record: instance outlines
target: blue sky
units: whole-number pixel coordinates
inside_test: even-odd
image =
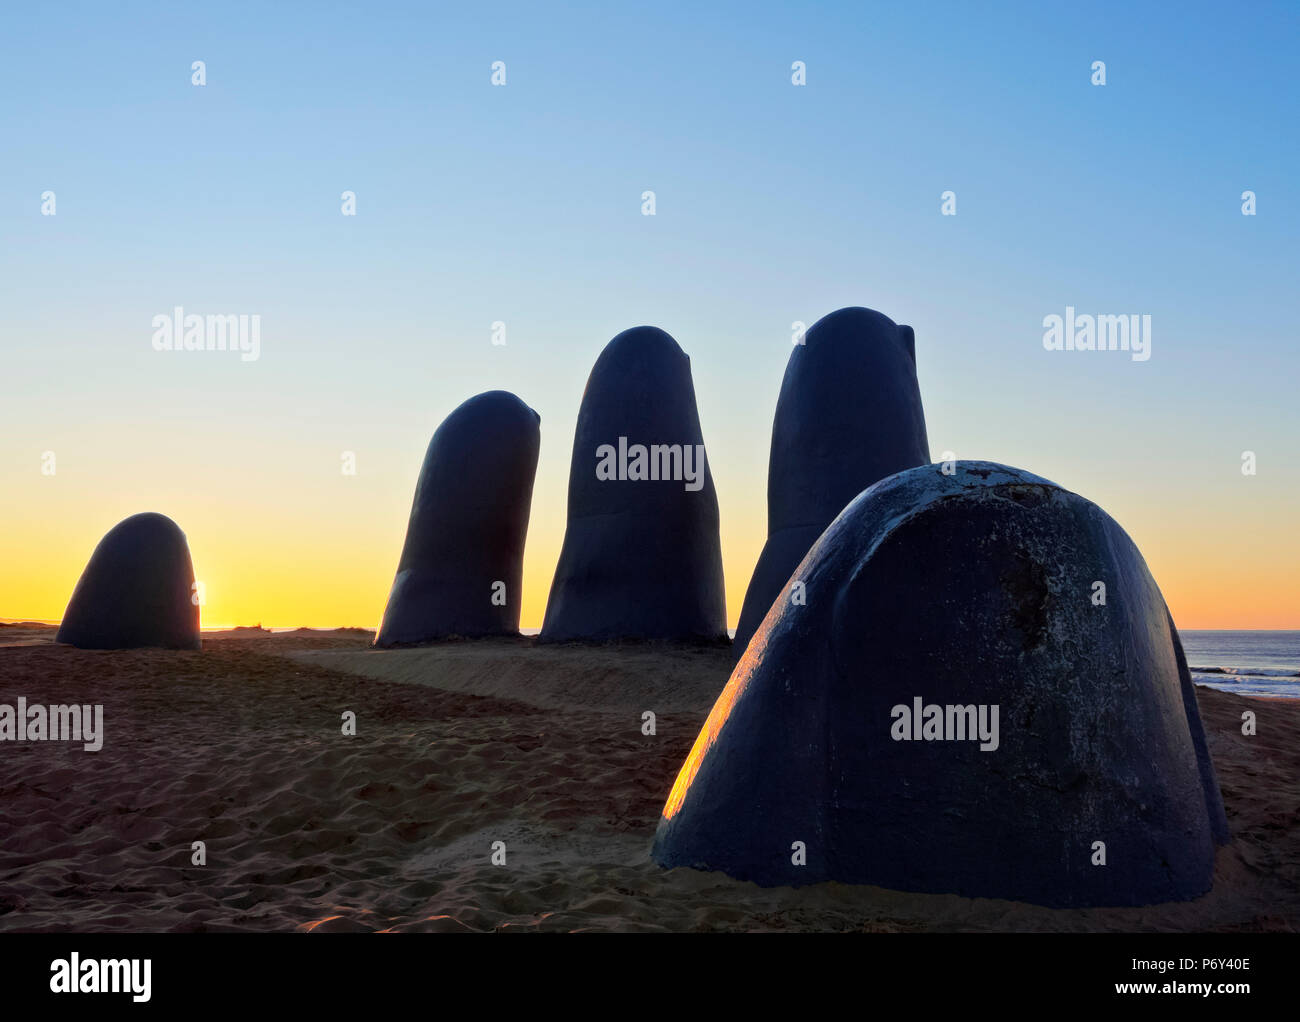
[[[68,544],[51,576],[0,587],[0,616],[44,616],[99,535],[125,514],[150,508],[174,514],[197,548],[215,529],[258,531],[267,541],[221,592],[236,617],[315,556],[294,520],[309,507],[340,540],[331,566],[352,581],[328,619],[283,624],[374,624],[393,572],[418,464],[431,431],[464,397],[498,387],[515,391],[542,414],[543,443],[525,588],[542,603],[560,542],[572,430],[586,375],[604,343],[623,328],[649,322],[670,331],[692,358],[702,422],[720,498],[731,619],[763,538],[767,442],[792,328],[846,305],[863,304],[914,326],[932,452],[1003,461],[1045,475],[1097,501],[1133,533],[1175,609],[1193,626],[1229,625],[1243,588],[1273,591],[1271,625],[1300,627],[1300,597],[1278,588],[1300,568],[1292,527],[1300,484],[1291,449],[1300,432],[1295,322],[1298,10],[1296,4],[879,4],[575,5],[173,5],[167,4],[8,6],[0,16],[0,255],[4,381],[0,386],[1,556]],[[150,318],[174,307],[262,315],[262,357],[256,363],[151,350]],[[1041,320],[1070,304],[1082,312],[1151,314],[1153,358],[1043,351]],[[358,452],[359,476],[341,490],[337,464],[341,449]],[[55,485],[33,470],[44,449],[61,452]],[[1257,451],[1259,475],[1241,476],[1240,453]],[[342,191],[356,192],[358,216],[340,216]],[[1241,216],[1243,190],[1257,192],[1258,216]],[[957,216],[940,216],[942,191],[957,193]],[[39,215],[43,191],[57,193],[57,216]],[[791,86],[792,61],[807,63],[807,86]],[[206,62],[207,85],[191,86],[191,61]],[[1106,61],[1107,85],[1090,84],[1092,61]],[[495,60],[506,62],[507,86],[489,84]],[[656,191],[656,216],[640,215],[645,189]],[[488,342],[496,320],[508,325],[504,348]],[[228,564],[237,547],[208,544]]]

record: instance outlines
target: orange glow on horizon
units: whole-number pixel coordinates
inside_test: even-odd
[[[0,618],[58,621],[94,547],[110,527],[131,514],[152,509],[171,516],[186,533],[197,577],[205,586],[202,627],[256,625],[272,628],[376,627],[380,620],[403,542],[413,482],[412,466],[405,466],[377,488],[349,487],[334,480],[205,478],[201,472],[105,502],[103,493],[117,493],[114,480],[90,479],[60,489],[39,477],[16,480],[0,535]],[[1300,629],[1300,556],[1290,515],[1274,510],[1256,515],[1249,530],[1232,524],[1240,509],[1227,502],[1221,506],[1188,505],[1171,517],[1162,505],[1140,504],[1117,517],[1142,551],[1180,629]],[[761,481],[732,477],[718,480],[729,627],[735,627],[752,570],[766,537],[766,510]],[[520,625],[528,630],[540,628],[564,536],[566,476],[539,472],[526,548]],[[1127,493],[1100,494],[1102,506],[1122,505]],[[209,492],[233,494],[223,506],[203,495]],[[316,515],[302,516],[290,508],[318,508]]]

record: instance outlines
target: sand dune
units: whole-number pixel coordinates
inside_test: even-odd
[[[42,622],[23,621],[25,622],[0,622],[0,649],[12,646],[24,646],[48,644],[53,643],[59,625]]]
[[[730,666],[727,649],[642,646],[533,648],[528,640],[488,640],[374,653],[353,633],[259,638],[204,638],[204,651],[91,652],[49,645],[0,649],[0,700],[103,702],[108,736],[99,754],[56,743],[10,745],[0,757],[0,930],[362,930],[454,932],[492,930],[1294,930],[1300,922],[1300,703],[1251,700],[1205,689],[1198,694],[1236,840],[1218,854],[1215,890],[1194,902],[1129,909],[1050,910],[1016,903],[825,884],[799,890],[758,888],[715,873],[658,869],[646,856],[666,792]],[[1241,709],[1259,713],[1259,736],[1239,735]],[[356,738],[340,735],[340,715],[349,709],[359,717]],[[658,735],[640,734],[642,709],[657,711]],[[194,840],[207,842],[207,866],[189,864]],[[488,859],[495,841],[506,842],[506,866]]]

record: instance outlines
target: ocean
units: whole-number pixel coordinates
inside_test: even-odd
[[[1193,680],[1198,684],[1240,694],[1300,698],[1300,631],[1271,631],[1179,630]]]

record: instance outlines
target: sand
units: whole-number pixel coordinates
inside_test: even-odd
[[[764,889],[715,873],[657,868],[646,856],[666,791],[730,669],[729,649],[654,645],[534,647],[530,640],[486,640],[407,650],[367,651],[368,632],[205,633],[203,651],[83,651],[51,644],[52,630],[36,625],[0,629],[0,701],[103,703],[107,737],[98,754],[62,742],[0,745],[0,931],[260,930],[344,931],[639,930],[932,930],[1295,931],[1300,914],[1300,701],[1248,699],[1209,689],[1197,690],[1235,841],[1218,854],[1215,889],[1194,902],[1125,909],[1052,910],[1018,903],[825,884],[801,889]],[[1259,735],[1239,734],[1243,709],[1258,713]],[[191,865],[191,841],[206,841],[207,865]],[[357,713],[357,737],[341,735],[341,713]],[[657,735],[640,732],[644,709],[656,712]],[[506,865],[490,862],[493,842],[505,842]]]

